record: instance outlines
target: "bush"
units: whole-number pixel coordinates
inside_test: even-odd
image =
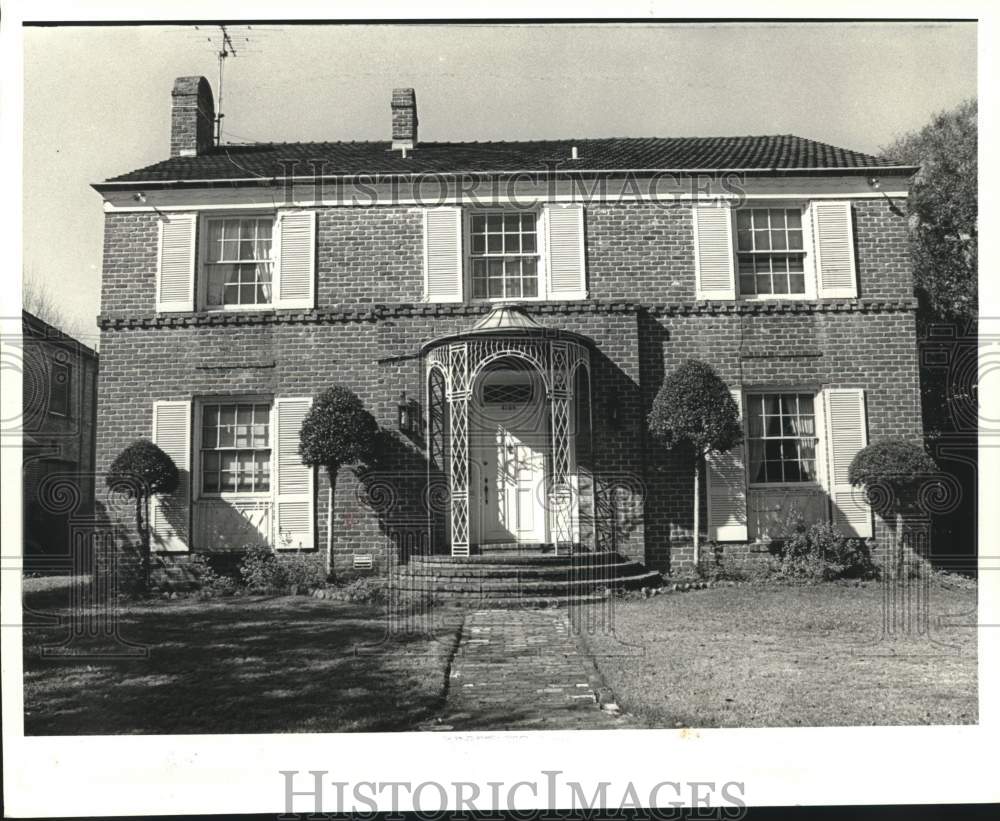
[[[239,588],[238,581],[230,575],[218,573],[212,566],[209,559],[205,555],[196,554],[191,556],[189,561],[195,571],[197,578],[197,594],[206,598],[235,595]]]
[[[240,574],[249,591],[261,593],[285,593],[300,594],[324,585],[326,580],[326,573],[314,554],[295,551],[278,557],[268,545],[253,545],[246,548],[246,554],[240,566]]]
[[[793,527],[792,535],[781,542],[781,558],[780,571],[783,576],[794,579],[829,580],[844,578],[872,578],[877,572],[866,543],[861,539],[843,537],[832,524],[824,522],[807,525],[800,519]]]
[[[368,577],[359,577],[353,580],[329,589],[327,597],[336,600],[362,604],[372,604],[385,602],[389,596],[389,589],[387,583],[384,579]]]

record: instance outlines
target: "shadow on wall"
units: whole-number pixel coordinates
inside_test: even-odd
[[[423,555],[448,552],[447,525],[450,498],[447,477],[439,467],[431,468],[426,457],[396,433],[382,429],[379,435],[376,458],[371,465],[357,470],[356,500],[361,507],[376,517],[381,534],[385,535],[391,563],[405,563],[411,555]]]

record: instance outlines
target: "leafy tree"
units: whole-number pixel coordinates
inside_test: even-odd
[[[972,98],[952,110],[937,114],[925,128],[902,136],[882,150],[882,157],[899,164],[919,165],[907,204],[912,262],[918,307],[917,317],[919,338],[924,338],[930,325],[944,323],[958,325],[958,336],[969,333],[977,315],[978,219],[977,196],[977,102]],[[924,368],[921,373],[922,408],[925,432],[932,438],[952,429],[951,403],[974,401],[969,395],[957,395],[973,386],[950,384],[945,368]]]
[[[966,319],[976,316],[977,298],[976,282],[978,237],[977,224],[977,102],[973,99],[964,102],[953,110],[937,114],[929,124],[918,131],[904,135],[882,150],[883,157],[900,164],[919,165],[908,201],[915,283],[924,306],[934,317]]]
[[[348,388],[341,386],[332,386],[317,397],[303,422],[300,434],[299,452],[306,465],[326,467],[330,481],[328,521],[328,547],[332,552],[333,516],[333,501],[337,474],[342,466],[368,461],[374,456],[379,432],[378,423],[364,407],[360,399]]]
[[[916,492],[921,482],[937,472],[937,466],[920,443],[894,438],[889,438],[869,445],[857,453],[849,468],[849,480],[852,485],[864,487],[869,499],[880,514],[895,517],[895,544],[896,572],[901,574],[903,570],[904,550],[903,513],[914,506]]]
[[[713,452],[726,452],[742,440],[738,408],[728,387],[708,364],[689,358],[665,379],[655,399],[647,421],[651,434],[668,450],[681,449],[694,458],[694,559],[696,567],[699,560],[699,500],[700,496],[699,475],[706,456]]]
[[[130,486],[134,494],[136,506],[136,527],[140,537],[142,560],[142,583],[144,591],[149,589],[151,556],[149,518],[149,501],[152,496],[172,493],[177,489],[179,482],[178,469],[170,456],[154,443],[146,439],[137,439],[126,447],[114,460],[106,477],[108,487]]]

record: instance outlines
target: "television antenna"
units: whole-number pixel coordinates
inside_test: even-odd
[[[223,86],[225,62],[229,56],[237,57],[237,52],[225,25],[218,25],[221,32],[221,41],[219,50],[217,54],[219,66],[218,103],[215,120],[215,132],[214,137],[215,145],[219,146],[221,142],[222,122],[224,115],[222,110],[223,98]]]

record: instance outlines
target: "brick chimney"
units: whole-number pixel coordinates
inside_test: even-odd
[[[170,157],[194,156],[206,153],[214,146],[214,130],[215,110],[213,93],[208,80],[202,75],[176,78],[172,92],[172,103]]]
[[[418,119],[416,105],[415,92],[413,88],[397,88],[393,90],[391,105],[392,115],[392,146],[393,150],[412,149],[417,145],[418,135]]]

